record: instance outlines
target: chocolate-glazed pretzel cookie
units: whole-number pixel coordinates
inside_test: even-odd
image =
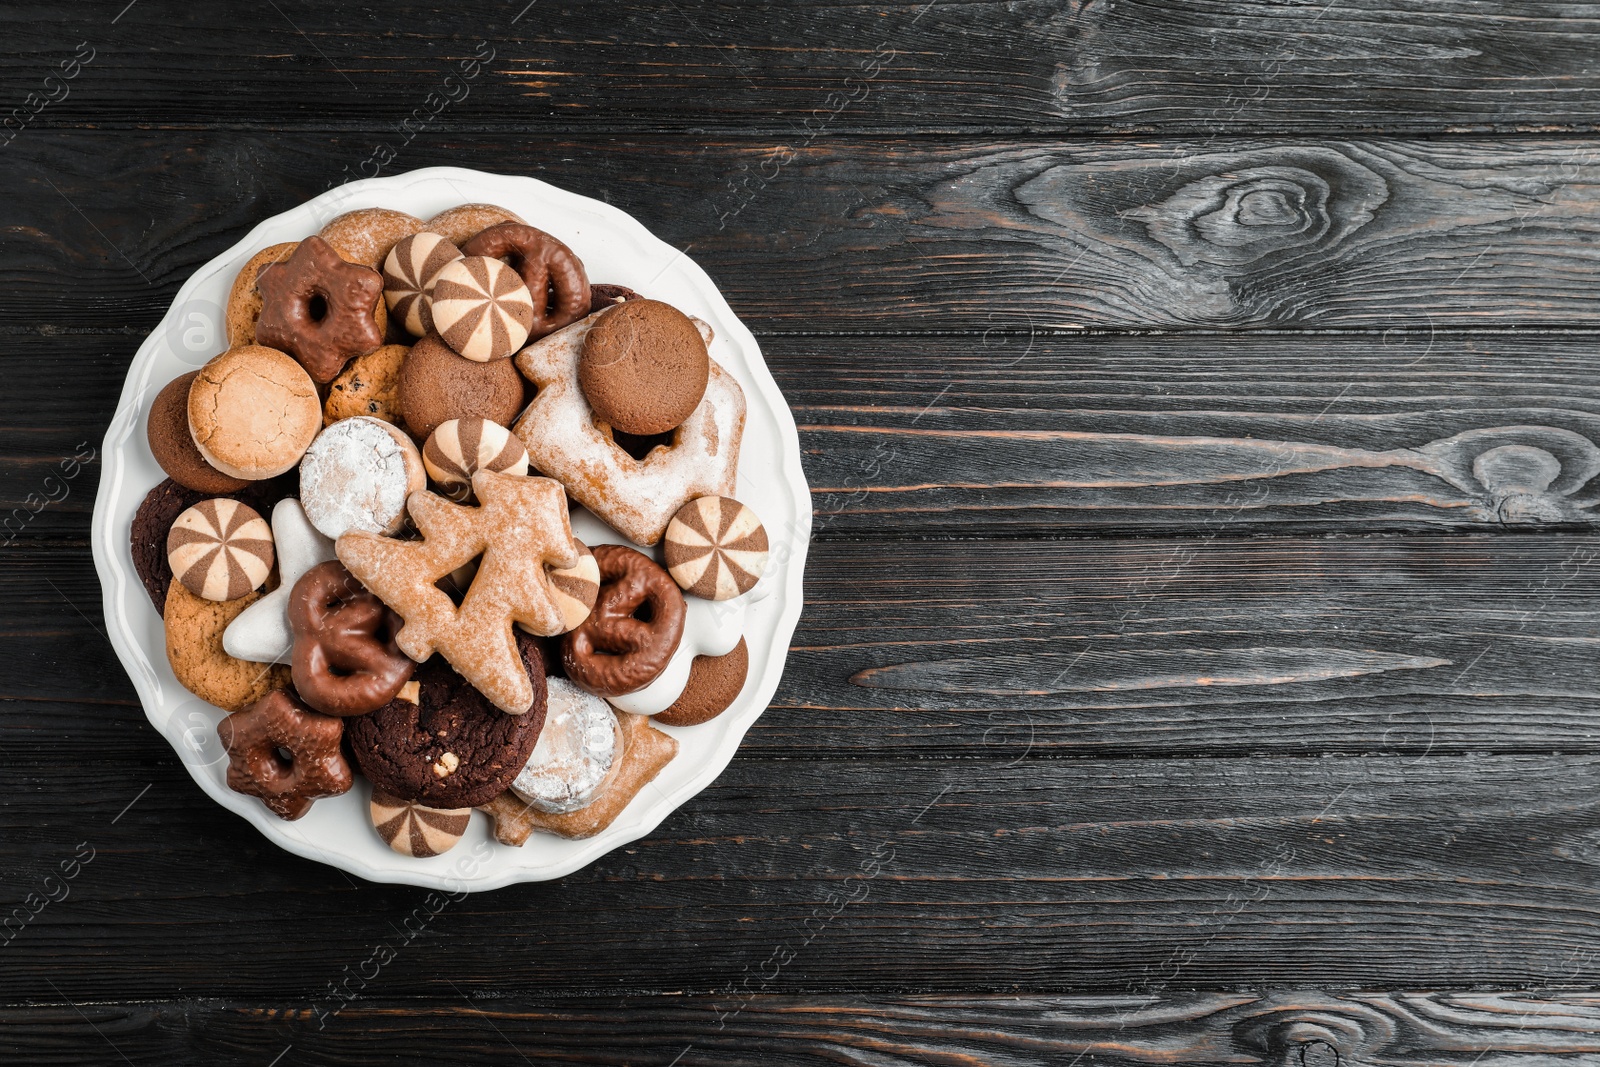
[[[530,340],[539,338],[589,315],[591,299],[589,282],[581,261],[565,244],[550,234],[531,226],[509,222],[486,228],[463,245],[461,250],[464,255],[505,259],[522,277],[534,301],[534,319],[527,336]]]
[[[372,352],[383,343],[384,331],[373,315],[382,298],[384,283],[378,271],[345,261],[320,237],[313,236],[303,240],[288,259],[262,269],[256,283],[264,301],[256,327],[256,343],[291,354],[318,383],[325,384],[337,377],[349,359]]]
[[[366,714],[390,702],[412,675],[415,664],[399,650],[394,636],[405,622],[367,590],[335,559],[316,565],[299,578],[289,595],[288,618],[294,637],[291,674],[298,693],[307,704],[325,714],[341,717]]]
[[[563,664],[569,678],[591,692],[604,697],[617,696],[644,688],[663,671],[677,648],[684,630],[686,607],[683,596],[669,574],[648,557],[635,550],[620,545],[600,545],[592,550],[602,578],[600,591],[588,619],[561,639]]]
[[[226,782],[234,791],[260,798],[277,816],[291,821],[304,815],[316,798],[341,795],[351,788],[354,778],[341,750],[342,720],[312,712],[288,690],[278,688],[242,711],[232,713],[218,723],[218,736],[230,759]]]

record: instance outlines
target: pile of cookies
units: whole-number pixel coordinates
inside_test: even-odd
[[[420,857],[442,854],[463,836],[475,807],[491,815],[497,840],[521,846],[534,831],[578,839],[601,832],[678,752],[671,730],[709,721],[734,703],[749,671],[739,600],[751,598],[767,562],[768,539],[756,513],[733,498],[746,409],[740,384],[709,356],[707,324],[618,285],[590,284],[583,264],[566,244],[502,208],[474,203],[423,221],[399,211],[369,208],[336,217],[315,236],[262,249],[239,272],[227,304],[228,349],[158,392],[147,419],[150,450],[169,478],[151,490],[132,521],[132,559],[164,623],[169,662],[182,685],[228,714],[217,723],[230,786],[290,820],[368,778],[372,827],[398,853]],[[573,535],[573,515],[602,530],[591,547]]]

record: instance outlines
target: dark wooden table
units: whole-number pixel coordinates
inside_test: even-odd
[[[331,4],[98,0],[5,5],[0,269],[5,444],[0,599],[6,610],[0,713],[0,1059],[9,1064],[612,1063],[642,1064],[1549,1065],[1600,1062],[1600,486],[1600,4],[1509,0],[1080,0],[1058,3],[679,3]],[[706,267],[760,341],[797,417],[817,514],[803,616],[778,695],[720,781],[644,839],[561,881],[451,899],[365,883],[279,851],[201,793],[151,727],[105,638],[87,537],[101,440],[131,356],[189,274],[260,221],[350,177],[441,164],[529,174],[624,207]]]

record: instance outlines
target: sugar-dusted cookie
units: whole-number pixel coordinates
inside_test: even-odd
[[[262,298],[262,309],[256,324],[256,342],[292,355],[319,384],[334,380],[350,359],[371,352],[383,344],[387,313],[382,297],[383,280],[375,269],[343,260],[323,239],[313,236],[301,242],[287,259],[263,268],[256,282]]]
[[[254,509],[228,498],[213,498],[199,502],[181,513],[170,528],[167,540],[168,561],[175,577],[189,590],[207,600],[232,601],[262,587],[270,573],[274,557],[272,536],[267,524]]]
[[[423,323],[459,354],[478,363],[507,358],[525,342],[535,314],[532,297],[519,275],[502,261],[482,256],[468,256],[445,265],[434,279],[422,309]]]
[[[403,421],[399,395],[400,374],[410,346],[390,343],[351,361],[331,384],[323,408],[324,425],[364,414],[399,426]]]
[[[447,210],[426,221],[424,229],[439,234],[459,247],[467,243],[470,239],[491,226],[507,222],[523,223],[522,219],[510,211],[494,205],[472,203],[458,206]]]
[[[329,221],[318,234],[346,261],[378,270],[395,243],[423,229],[422,221],[406,213],[386,208],[366,208],[347,212]]]
[[[351,530],[390,534],[398,533],[405,526],[407,497],[426,486],[426,474],[420,452],[403,429],[370,416],[358,416],[328,425],[315,439],[300,462],[300,500],[308,518],[323,535],[336,539]]]
[[[224,315],[227,339],[230,347],[239,347],[256,343],[256,326],[262,307],[262,297],[256,286],[259,274],[265,267],[288,259],[298,246],[298,242],[289,242],[269,246],[256,253],[239,272],[233,283]]]
[[[297,463],[322,426],[321,401],[308,372],[282,352],[255,344],[229,350],[206,363],[190,386],[187,408],[190,430],[198,450],[208,463],[230,476],[253,481],[281,475]]]
[[[227,626],[223,640],[224,650],[233,657],[252,661],[291,663],[294,639],[288,616],[288,605],[292,590],[303,575],[317,565],[335,558],[333,542],[321,534],[311,525],[298,501],[292,498],[279,501],[272,510],[271,522],[280,575],[278,586],[254,602]]]
[[[427,331],[423,313],[435,282],[443,269],[464,256],[461,250],[439,234],[422,230],[398,242],[388,254],[383,264],[384,296],[392,319],[399,322],[412,336],[421,336]]]
[[[529,468],[527,452],[520,440],[504,427],[482,418],[451,419],[441,425],[428,437],[421,454],[427,473],[443,494],[459,502],[471,498],[471,476],[481,469],[519,475],[526,474]]]
[[[304,815],[316,799],[344,794],[353,786],[353,776],[340,748],[343,731],[341,720],[319,714],[305,706],[290,690],[279,688],[261,697],[247,708],[225,717],[217,726],[218,736],[230,759],[226,781],[232,790],[259,798],[279,817],[291,821]]]
[[[272,690],[289,684],[289,668],[267,663],[239,660],[225,653],[221,642],[227,625],[260,596],[258,592],[225,602],[204,599],[192,593],[179,582],[173,580],[168,590],[163,618],[168,659],[177,681],[198,697],[224,710],[233,711],[246,707]]]
[[[369,803],[369,815],[376,831],[393,850],[401,855],[422,858],[443,854],[455,846],[468,827],[473,809],[469,807],[445,809],[429,807],[395,797],[375,789]]]
[[[633,458],[601,429],[577,381],[577,365],[587,333],[602,311],[530,345],[513,359],[518,369],[537,385],[537,393],[513,428],[527,448],[533,468],[560,481],[572,496],[608,524],[639,545],[657,544],[673,514],[687,501],[703,495],[733,496],[746,410],[743,390],[732,376],[712,360],[703,400],[675,432],[670,447],[657,448],[641,460]],[[701,323],[698,328],[709,344],[710,328]]]
[[[667,303],[636,298],[597,313],[584,340],[577,368],[579,385],[595,414],[614,429],[640,436],[663,434],[682,424],[696,408],[705,392],[710,365],[707,346],[693,320]]]
[[[748,646],[742,637],[734,650],[722,656],[697,656],[693,659],[689,676],[681,694],[671,706],[652,717],[657,724],[676,727],[686,727],[710,721],[731,706],[742,690],[748,675],[749,661]]]
[[[372,713],[345,720],[350,749],[360,770],[377,788],[394,797],[445,809],[481,805],[505,790],[525,764],[539,737],[546,711],[545,670],[536,639],[520,634],[516,639],[519,669],[532,679],[533,698],[525,714],[505,715],[439,656],[419,666],[413,679],[420,683],[416,702],[398,697]]]
[[[568,246],[552,235],[531,226],[508,222],[488,228],[472,238],[462,250],[466,256],[484,256],[507,262],[523,279],[533,299],[533,313],[527,337],[539,338],[590,314],[591,293],[585,270],[581,262]]]
[[[153,456],[166,474],[184,487],[211,494],[236,492],[250,483],[223,473],[207,462],[196,446],[188,424],[188,396],[190,387],[200,371],[191,371],[172,380],[155,396],[147,421],[147,439]]]
[[[425,490],[410,495],[409,512],[423,540],[403,541],[359,531],[346,532],[335,544],[339,559],[366,586],[407,621],[397,638],[400,649],[420,663],[437,651],[499,708],[515,716],[528,711],[536,693],[518,654],[513,622],[536,635],[560,633],[565,622],[545,566],[570,567],[580,562],[561,487],[551,479],[509,475],[481,469],[472,480],[479,507],[463,507]],[[479,555],[482,559],[460,606],[435,583]],[[678,589],[663,575],[675,596]]]
[[[400,375],[399,399],[405,423],[415,438],[425,441],[439,425],[452,419],[478,417],[508,427],[524,406],[525,382],[510,360],[496,360],[481,364],[458,355],[433,333],[421,338],[408,354]]]
[[[547,678],[547,704],[545,722],[535,747],[524,766],[511,783],[511,791],[538,810],[554,814],[570,813],[589,804],[620,765],[621,733],[616,714],[603,699],[587,693],[564,678]]]
[[[559,814],[541,811],[508,790],[480,807],[495,819],[495,838],[503,844],[521,846],[535,830],[571,839],[590,838],[611,825],[638,793],[655,778],[677,753],[678,745],[675,739],[652,727],[648,718],[619,712],[622,741],[621,758],[614,774],[589,804],[572,812]]]
[[[752,509],[729,497],[705,496],[685,504],[670,521],[663,540],[663,552],[668,570],[679,586],[692,595],[712,600],[726,600],[750,591],[757,584],[767,564],[769,546],[765,529]]]

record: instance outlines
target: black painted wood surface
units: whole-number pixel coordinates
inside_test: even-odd
[[[26,516],[0,539],[0,757],[0,1046],[6,1063],[946,1063],[1184,1065],[1574,1064],[1600,1061],[1600,601],[1599,84],[1600,4],[1410,0],[837,4],[210,5],[117,0],[83,5],[13,4],[1,11],[0,100],[17,109],[0,135],[0,360],[5,365],[0,510]],[[817,514],[802,618],[780,690],[723,778],[646,838],[565,879],[462,898],[361,882],[280,852],[202,796],[145,718],[107,642],[87,542],[100,443],[130,357],[189,274],[261,220],[349,177],[444,163],[535,175],[621,206],[705,266],[754,330],[795,414]]]

